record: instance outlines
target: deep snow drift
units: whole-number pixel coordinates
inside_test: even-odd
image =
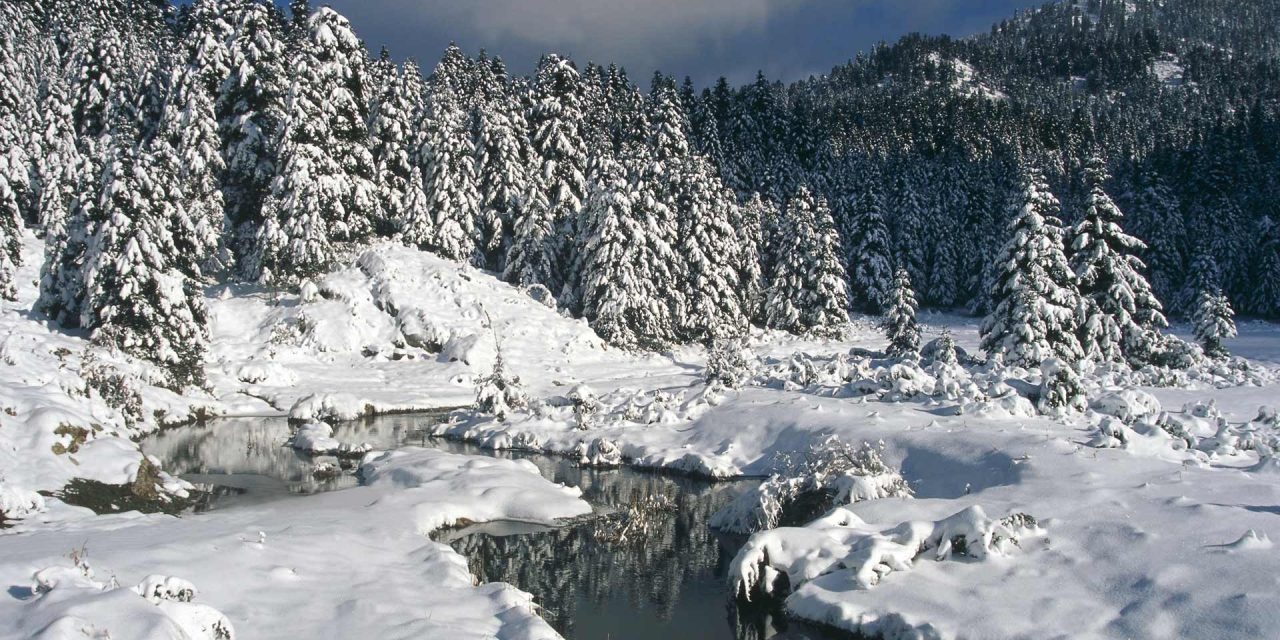
[[[1280,529],[1276,418],[1259,406],[1277,404],[1280,328],[1247,323],[1230,347],[1249,359],[1164,377],[1100,371],[1086,379],[1090,409],[1050,418],[1036,411],[1041,372],[934,363],[896,363],[877,356],[885,341],[869,322],[855,322],[846,340],[825,342],[756,331],[749,340],[743,389],[703,383],[704,352],[696,347],[660,355],[633,355],[608,347],[581,321],[570,319],[488,274],[390,243],[363,249],[342,268],[292,294],[236,287],[208,292],[213,346],[208,362],[209,390],[184,396],[147,385],[147,367],[89,347],[85,338],[52,330],[30,314],[40,244],[29,238],[17,302],[0,305],[0,506],[13,528],[0,530],[0,580],[14,586],[0,603],[0,637],[25,637],[43,629],[109,629],[114,637],[216,637],[218,628],[234,628],[236,637],[337,636],[555,638],[520,591],[501,585],[473,586],[464,559],[422,534],[453,522],[512,519],[546,522],[590,511],[574,493],[542,480],[526,465],[426,451],[367,454],[361,487],[297,500],[180,518],[132,513],[101,517],[40,494],[80,477],[116,484],[134,482],[146,465],[132,437],[197,414],[290,415],[305,424],[292,445],[326,452],[345,443],[326,441],[328,424],[361,414],[470,405],[500,341],[505,364],[534,402],[502,420],[461,410],[437,432],[495,448],[524,448],[573,456],[586,464],[668,467],[718,477],[773,474],[787,456],[833,436],[850,446],[883,442],[884,485],[865,481],[812,524],[757,533],[731,572],[747,596],[784,598],[791,614],[834,626],[897,637],[1262,637],[1280,631],[1280,559],[1270,548]],[[963,349],[975,352],[976,328],[970,319],[924,315],[928,340],[947,326]],[[179,496],[190,487],[151,469],[161,494]],[[102,394],[123,384],[139,393],[136,399]],[[899,475],[914,496],[882,488]],[[85,545],[91,567],[66,556]],[[127,629],[120,616],[149,606]]]

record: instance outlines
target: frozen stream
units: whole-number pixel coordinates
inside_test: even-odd
[[[598,516],[563,527],[549,528],[498,522],[441,532],[436,537],[468,557],[472,571],[482,582],[505,581],[533,594],[542,608],[542,616],[567,638],[587,640],[640,640],[681,638],[720,639],[817,639],[833,637],[821,631],[785,621],[775,611],[738,609],[728,593],[725,571],[743,539],[714,533],[706,524],[712,513],[747,487],[749,482],[716,482],[630,469],[603,470],[583,469],[564,458],[528,453],[487,451],[475,446],[425,437],[423,429],[440,419],[432,414],[381,417],[337,426],[333,436],[345,443],[366,443],[379,450],[418,445],[473,455],[516,457],[533,461],[546,478],[581,489]],[[339,463],[336,459],[312,459],[284,446],[291,432],[285,419],[233,419],[170,430],[144,440],[143,450],[162,459],[165,468],[191,481],[216,488],[210,501],[201,508],[222,509],[274,500],[299,499],[310,493],[354,487],[359,481],[350,470],[336,475],[315,474],[316,462]]]

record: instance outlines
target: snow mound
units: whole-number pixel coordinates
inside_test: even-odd
[[[370,413],[371,403],[348,393],[314,393],[299,399],[292,407],[289,412],[290,420],[311,421],[330,421],[337,422],[354,420]]]
[[[7,521],[21,520],[37,513],[43,512],[46,507],[43,496],[35,492],[0,484],[0,526],[4,526]]]
[[[367,456],[359,471],[364,484],[375,487],[394,487],[407,489],[396,494],[410,503],[418,531],[425,534],[444,527],[470,522],[501,520],[529,521],[542,523],[589,514],[592,508],[581,498],[581,490],[547,482],[533,463],[525,460],[505,460],[485,457],[456,455],[432,449],[410,448]]]
[[[1131,423],[1137,420],[1149,418],[1154,418],[1160,414],[1161,406],[1158,400],[1149,393],[1135,389],[1121,389],[1106,392],[1091,401],[1090,408],[1098,413],[1117,418],[1126,423]]]
[[[777,597],[790,590],[787,604],[790,609],[794,600],[804,600],[804,584],[826,575],[836,573],[853,580],[848,585],[853,590],[872,589],[891,573],[910,571],[919,559],[927,557],[941,562],[960,555],[978,561],[994,557],[1010,556],[1019,548],[1021,538],[1043,534],[1033,518],[1020,513],[998,520],[990,517],[978,506],[973,506],[936,522],[908,521],[884,530],[877,530],[847,509],[838,509],[803,528],[782,528],[755,534],[739,552],[731,564],[730,572],[733,590],[740,598]]]
[[[192,602],[198,591],[189,581],[153,574],[132,588],[122,588],[112,580],[104,583],[94,579],[92,570],[82,561],[76,567],[49,567],[34,573],[29,605],[16,620],[18,632],[24,637],[55,639],[93,637],[126,638],[144,640],[235,640],[235,629],[224,614],[208,606]]]
[[[1224,546],[1224,550],[1231,551],[1264,550],[1268,550],[1273,547],[1273,543],[1265,533],[1260,533],[1253,529],[1250,529],[1237,540]]]

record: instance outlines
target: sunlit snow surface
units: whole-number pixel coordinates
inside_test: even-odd
[[[185,397],[144,385],[145,423],[130,428],[98,396],[84,397],[81,354],[86,340],[49,329],[27,312],[34,298],[39,243],[29,238],[18,302],[0,305],[0,488],[6,500],[31,504],[25,519],[0,533],[0,637],[28,637],[39,630],[50,603],[33,587],[38,570],[72,566],[67,553],[85,546],[98,584],[131,588],[153,574],[184,579],[198,589],[194,602],[223,614],[241,638],[340,637],[555,638],[525,594],[503,585],[474,586],[465,558],[422,533],[455,519],[549,519],[585,512],[586,503],[522,466],[426,453],[383,459],[381,479],[368,486],[184,517],[92,514],[45,497],[43,511],[28,498],[35,489],[56,489],[73,476],[121,483],[133,478],[141,454],[129,438],[154,428],[154,410],[180,420],[194,403],[225,414],[338,419],[366,412],[460,406],[472,401],[474,378],[488,372],[496,326],[510,370],[521,376],[533,397],[555,399],[584,381],[601,395],[671,396],[647,423],[603,422],[584,432],[555,412],[502,424],[462,417],[442,430],[496,447],[526,446],[572,454],[595,441],[608,441],[635,463],[720,475],[768,473],[779,452],[801,450],[818,434],[886,443],[886,460],[899,467],[918,497],[864,501],[846,508],[867,532],[885,532],[908,523],[938,523],[975,505],[993,519],[1024,511],[1038,519],[1043,534],[1026,538],[1021,547],[977,561],[922,556],[868,588],[838,571],[800,585],[787,602],[793,612],[823,623],[898,637],[1271,637],[1280,633],[1280,556],[1266,543],[1280,535],[1280,469],[1254,451],[1232,447],[1194,456],[1160,438],[1121,448],[1097,448],[1099,415],[1053,420],[1009,410],[954,415],[954,403],[923,399],[865,400],[818,387],[759,387],[707,395],[699,380],[703,355],[696,349],[639,357],[606,348],[583,322],[567,319],[490,276],[415,251],[383,245],[317,284],[310,297],[246,289],[209,291],[214,341],[208,372],[213,392]],[[1194,382],[1186,388],[1147,390],[1176,417],[1185,403],[1214,399],[1227,422],[1239,428],[1280,397],[1277,384],[1222,388]],[[754,336],[754,351],[778,363],[803,350],[817,357],[884,345],[872,322],[861,322],[844,343],[821,343],[768,334]],[[122,629],[129,609],[146,599],[115,588],[100,597],[138,599],[118,608],[91,601],[67,614],[96,630]],[[1274,325],[1243,323],[1233,351],[1274,365],[1280,358],[1280,331]],[[924,314],[928,339],[949,324],[961,346],[974,352],[977,330],[970,319]],[[89,430],[75,453],[53,453],[75,439],[53,433],[63,423]],[[183,637],[174,624],[154,624],[152,637]],[[113,358],[122,369],[144,375],[141,365]]]

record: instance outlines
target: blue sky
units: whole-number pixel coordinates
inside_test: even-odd
[[[501,56],[515,73],[528,73],[542,52],[554,51],[571,56],[576,61],[616,62],[625,66],[634,80],[645,84],[655,67],[679,77],[689,75],[702,87],[724,74],[736,83],[748,81],[761,68],[771,77],[790,81],[825,72],[881,40],[892,41],[909,32],[963,36],[987,30],[991,24],[1018,11],[1042,4],[1042,0],[379,0],[330,0],[329,5],[348,16],[373,53],[385,44],[398,60],[411,55],[428,69],[451,40],[473,55],[482,48]]]

